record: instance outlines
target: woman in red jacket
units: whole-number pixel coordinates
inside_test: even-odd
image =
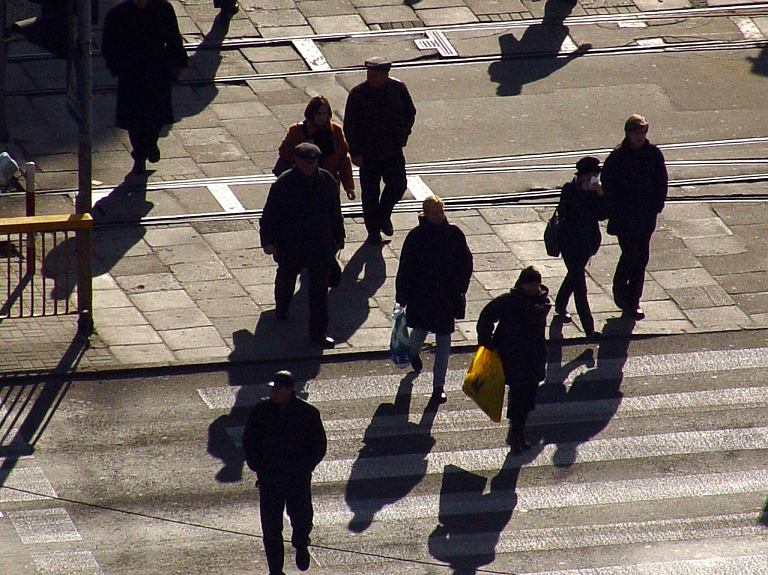
[[[332,116],[332,110],[328,99],[323,96],[315,96],[310,101],[304,111],[305,121],[291,126],[279,148],[279,157],[290,164],[297,162],[294,152],[296,146],[303,142],[313,143],[319,147],[322,153],[319,163],[320,167],[330,172],[336,180],[344,189],[349,200],[355,200],[355,190],[351,162],[348,150],[348,145],[341,126],[331,120]]]

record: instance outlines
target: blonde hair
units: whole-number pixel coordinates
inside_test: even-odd
[[[432,195],[425,198],[422,203],[422,210],[425,215],[429,207],[439,205],[444,209],[444,204],[443,200],[439,197],[435,195]]]

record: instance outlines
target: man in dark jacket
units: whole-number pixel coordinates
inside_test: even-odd
[[[296,565],[302,571],[307,571],[310,561],[308,549],[313,522],[313,511],[311,495],[311,474],[326,454],[327,439],[318,409],[295,396],[295,377],[288,371],[280,371],[273,376],[271,398],[256,405],[249,417],[243,436],[242,444],[248,466],[256,473],[264,544],[270,575],[281,575],[284,563],[283,526],[283,511],[287,511],[293,530],[291,541],[296,551]]]
[[[394,234],[390,215],[396,203],[401,200],[407,187],[403,149],[406,145],[415,120],[416,110],[406,85],[400,81],[389,77],[391,63],[383,58],[375,57],[366,60],[367,80],[351,89],[346,104],[343,129],[347,139],[352,162],[360,168],[361,199],[369,243],[381,243],[381,232],[388,236]],[[382,179],[384,183],[383,193],[380,188]]]
[[[621,253],[613,278],[613,295],[615,303],[623,312],[623,317],[639,320],[645,317],[639,303],[643,292],[645,271],[649,258],[650,241],[656,226],[657,216],[663,210],[667,194],[668,176],[663,153],[647,140],[648,124],[643,116],[633,115],[625,122],[625,137],[621,144],[610,153],[603,166],[601,181],[609,209],[608,234],[617,235]]]
[[[401,253],[396,281],[396,303],[406,307],[406,322],[411,329],[410,342],[411,365],[415,371],[422,371],[420,354],[428,332],[435,333],[437,347],[433,369],[433,399],[441,403],[445,401],[444,385],[450,354],[451,335],[455,329],[454,319],[464,319],[465,311],[465,299],[473,269],[473,258],[462,230],[446,221],[443,201],[436,196],[430,196],[423,201],[423,215],[419,217],[419,225],[410,231],[405,240]]]
[[[333,176],[325,170],[317,168],[321,152],[316,145],[304,142],[295,147],[297,163],[293,168],[283,173],[271,187],[260,221],[260,238],[265,253],[273,256],[278,266],[275,282],[276,317],[282,321],[289,320],[289,307],[295,290],[296,278],[303,268],[309,268],[309,328],[311,340],[325,348],[332,348],[336,342],[326,334],[329,321],[328,306],[329,269],[335,261],[335,253],[343,248],[345,235],[337,184]]]
[[[116,126],[128,131],[134,162],[133,173],[142,174],[146,171],[146,161],[159,162],[160,152],[157,144],[162,126],[174,122],[172,103],[172,84],[178,80],[180,69],[187,67],[187,57],[173,8],[167,0],[126,0],[110,9],[106,16],[103,29],[102,52],[108,69],[112,75],[118,78]]]
[[[498,352],[502,361],[506,384],[509,388],[507,411],[510,426],[507,441],[513,454],[518,454],[529,447],[524,438],[524,428],[530,411],[534,409],[539,382],[545,379],[547,354],[546,335],[546,319],[551,307],[548,288],[541,283],[541,274],[534,267],[530,266],[522,270],[514,287],[509,293],[498,296],[488,303],[481,312],[476,327],[479,345]]]

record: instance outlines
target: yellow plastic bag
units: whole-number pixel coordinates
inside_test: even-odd
[[[493,422],[500,423],[504,396],[505,381],[502,362],[497,352],[489,350],[480,345],[469,368],[462,387],[463,392],[475,401],[478,406],[488,415]]]

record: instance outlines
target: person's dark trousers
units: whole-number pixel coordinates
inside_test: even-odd
[[[390,218],[394,207],[402,198],[407,187],[404,155],[400,154],[384,158],[372,158],[364,157],[363,164],[360,169],[361,198],[365,225],[369,236],[378,234]],[[384,185],[383,191],[379,188],[383,179]]]
[[[594,331],[594,322],[589,305],[588,300],[585,269],[587,261],[582,258],[576,258],[569,255],[563,254],[564,262],[568,271],[566,276],[562,283],[557,295],[555,302],[555,310],[558,312],[564,312],[567,307],[569,299],[573,295],[577,311],[585,333],[589,334]]]
[[[329,323],[328,300],[328,265],[309,264],[308,268],[309,284],[308,293],[309,315],[309,331],[311,337],[325,336]],[[276,315],[280,317],[287,317],[290,305],[295,291],[296,279],[301,271],[305,266],[301,264],[289,264],[283,263],[278,266],[275,282],[275,292]]]
[[[621,250],[621,254],[615,270],[613,282],[613,294],[616,305],[621,309],[627,311],[634,311],[638,306],[643,293],[645,272],[649,259],[651,238],[653,231],[641,234],[618,234],[618,239]]]
[[[538,389],[538,381],[524,382],[520,381],[508,384],[509,391],[508,391],[507,414],[510,430],[514,433],[522,435],[529,414],[535,407],[535,400]]]
[[[313,510],[311,496],[311,475],[294,477],[289,481],[279,480],[259,481],[260,513],[265,551],[270,575],[282,575],[284,563],[283,520],[283,509],[287,512],[292,528],[291,542],[294,548],[307,547],[310,543],[310,535],[313,524]]]
[[[131,155],[135,161],[140,162],[145,161],[151,156],[153,151],[157,148],[159,137],[162,126],[157,127],[146,127],[128,130],[129,139],[131,143],[132,149]]]

